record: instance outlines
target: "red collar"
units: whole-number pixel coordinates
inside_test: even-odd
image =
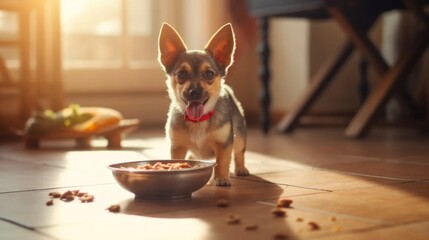
[[[185,115],[185,120],[188,121],[195,123],[197,123],[205,121],[211,118],[215,113],[215,108],[214,110],[203,115],[200,119],[196,120],[191,119],[188,115]]]

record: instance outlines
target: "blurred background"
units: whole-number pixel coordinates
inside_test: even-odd
[[[237,96],[244,106],[250,124],[257,124],[260,112],[260,92],[258,44],[259,40],[258,21],[249,15],[245,1],[236,0],[65,0],[19,0],[0,0],[0,53],[8,73],[1,75],[0,110],[2,132],[12,126],[18,128],[29,112],[77,103],[83,106],[97,106],[117,109],[127,118],[138,118],[145,126],[160,126],[164,124],[169,103],[165,85],[165,77],[157,61],[157,37],[162,23],[167,22],[177,29],[190,49],[202,49],[212,34],[225,23],[232,22],[237,38],[237,50],[235,63],[231,69],[227,81],[234,89]],[[272,120],[276,121],[290,109],[308,85],[310,78],[325,61],[334,57],[345,37],[337,25],[331,20],[310,20],[294,18],[274,18],[270,21],[271,69]],[[358,86],[358,68],[360,56],[356,52],[324,94],[310,111],[315,114],[352,115],[360,105]],[[387,60],[394,61],[397,54],[407,48],[407,37],[413,34],[413,23],[405,14],[393,11],[380,18],[371,32],[371,37],[375,44],[381,48]],[[423,61],[414,73],[410,92],[417,102],[426,109],[429,104],[429,57],[426,52]],[[29,87],[24,94],[32,95],[23,100],[21,81],[23,76],[28,78]],[[54,2],[54,6],[44,6],[40,12],[32,11],[41,2]],[[370,67],[368,77],[371,85],[375,85],[378,79]],[[27,36],[27,42],[17,43],[12,40]],[[21,100],[31,104],[23,113]],[[20,59],[28,56],[29,62],[23,66]],[[55,22],[59,27],[59,37],[54,34]],[[26,36],[20,32],[23,28],[28,30]],[[42,84],[39,90],[32,90]],[[41,36],[37,35],[43,29]],[[56,70],[61,74],[55,75]]]

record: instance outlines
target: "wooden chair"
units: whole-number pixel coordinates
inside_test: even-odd
[[[362,0],[358,1],[342,0],[272,0],[268,1],[256,0],[248,0],[249,13],[261,18],[261,32],[262,40],[261,54],[262,64],[261,79],[264,93],[261,101],[263,108],[263,128],[266,133],[269,128],[269,111],[270,95],[268,89],[270,75],[268,65],[269,50],[268,39],[268,21],[270,17],[300,17],[313,19],[324,18],[331,18],[337,22],[348,38],[337,57],[332,61],[325,64],[314,76],[309,86],[296,105],[279,123],[279,129],[284,132],[291,132],[297,125],[299,120],[317,99],[355,49],[358,50],[370,65],[375,68],[380,77],[380,82],[369,94],[352,120],[345,131],[345,136],[353,138],[360,138],[366,136],[378,112],[406,78],[405,77],[420,58],[429,43],[429,17],[423,10],[423,6],[429,3],[427,0]],[[424,24],[420,34],[411,48],[400,56],[397,62],[391,66],[389,66],[373,43],[369,40],[367,33],[377,18],[383,13],[395,9],[409,10]]]

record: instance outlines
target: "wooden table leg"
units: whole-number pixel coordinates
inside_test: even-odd
[[[354,48],[353,44],[350,41],[346,43],[337,57],[323,66],[314,76],[312,80],[311,79],[310,84],[305,93],[301,97],[298,102],[295,106],[281,121],[278,126],[279,130],[285,132],[289,132],[293,130],[296,126],[300,117],[304,114],[307,110],[319,96],[334,77],[335,75],[345,62],[351,54]]]
[[[366,100],[370,90],[370,85],[368,81],[368,62],[362,56],[359,61],[359,98],[360,104],[363,104],[365,100]]]
[[[313,78],[307,90],[290,113],[283,118],[278,126],[281,131],[286,132],[290,132],[298,123],[299,118],[306,112],[323,91],[325,88],[331,81],[343,64],[348,58],[355,46],[357,46],[355,42],[349,41],[343,48],[337,58],[332,61],[327,63]],[[360,19],[359,31],[366,34],[375,21],[375,15],[371,14]],[[386,69],[387,65],[383,59],[379,58],[374,61],[380,65],[380,69]],[[376,55],[372,49],[367,49],[370,56]],[[337,10],[335,7],[334,11],[336,14]]]
[[[262,86],[260,95],[261,113],[261,122],[263,131],[266,135],[268,133],[270,126],[270,107],[271,99],[269,85],[271,74],[270,75],[269,62],[270,55],[269,38],[268,39],[269,31],[269,18],[260,18],[260,30],[261,40],[259,48],[260,60],[261,61],[260,66],[260,77]]]
[[[359,23],[350,19],[347,13],[338,7],[334,6],[329,6],[328,11],[367,60],[375,67],[377,71],[382,77],[380,82],[361,107],[345,131],[345,136],[353,138],[360,138],[365,136],[368,132],[376,114],[387,101],[390,96],[399,82],[403,81],[406,76],[424,51],[428,43],[428,30],[423,32],[419,39],[412,49],[403,54],[392,68],[390,68],[377,49],[367,36],[366,32],[361,31]]]
[[[365,25],[371,23],[375,20],[375,16],[368,19],[362,19],[368,21],[368,23],[362,22],[354,22],[348,17],[346,12],[339,8],[334,6],[328,7],[328,11],[332,17],[338,24],[350,39],[360,51],[365,58],[371,65],[375,67],[376,71],[381,75],[385,73],[389,68],[389,66],[375,46],[367,36],[367,31],[360,30]]]
[[[403,81],[414,65],[422,55],[429,42],[429,34],[427,30],[425,34],[421,35],[412,48],[401,55],[398,61],[384,76],[381,81],[368,98],[353,119],[347,128],[345,134],[347,137],[356,138],[360,138],[366,136],[374,119],[374,116],[386,102],[399,82]]]

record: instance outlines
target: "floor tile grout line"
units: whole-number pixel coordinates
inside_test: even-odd
[[[359,160],[372,161],[379,161],[383,160],[381,158],[366,156],[355,155],[347,154],[337,154],[334,156],[341,158],[347,158]]]
[[[247,179],[243,177],[233,177],[231,178],[238,179],[248,181],[258,182],[262,183],[273,184],[282,186],[286,186],[300,188],[304,189],[315,190],[325,192],[333,192],[332,190],[319,188],[308,187],[295,185],[289,184],[280,183],[267,181],[262,180],[258,180],[247,178]]]
[[[341,173],[354,176],[358,176],[371,178],[380,179],[390,180],[403,181],[409,182],[416,181],[414,182],[421,181],[426,181],[429,179],[419,179],[399,178],[391,177],[372,175],[368,174],[358,173],[347,171],[336,170],[327,168],[319,167],[311,167],[310,171],[311,170],[316,170],[332,172]],[[277,171],[275,172],[262,173],[258,174],[258,175],[262,177],[263,175],[272,174],[282,173],[284,171]],[[240,177],[235,177],[235,178],[240,179],[245,179]],[[277,184],[283,184],[281,183],[274,183]],[[322,191],[327,189],[319,189],[322,190]],[[329,191],[333,191],[331,190],[326,190]],[[299,187],[301,186],[297,186],[295,187]],[[253,179],[248,179],[251,180]],[[269,182],[272,183],[274,182]],[[296,185],[291,185],[294,186]]]
[[[31,227],[13,220],[7,218],[1,217],[0,216],[0,221],[2,221],[24,229],[32,232],[36,234],[42,235],[42,236],[50,238],[50,239],[59,240],[59,238],[54,237],[41,231],[36,227]]]
[[[14,193],[20,193],[31,192],[42,191],[58,189],[68,189],[82,187],[87,187],[109,185],[113,185],[117,183],[112,182],[110,183],[102,183],[87,185],[81,185],[65,186],[57,187],[39,188],[32,189],[18,190],[12,191],[0,192],[0,195]]]
[[[363,227],[354,229],[344,230],[338,233],[331,233],[327,232],[319,235],[313,238],[318,239],[326,237],[343,235],[359,233],[363,233],[375,230],[391,227],[397,226],[397,224],[378,224],[378,225]]]
[[[331,192],[340,192],[354,190],[364,189],[380,187],[385,186],[399,185],[411,183],[417,183],[422,181],[420,181],[415,180],[407,181],[403,180],[405,181],[393,182],[389,183],[377,184],[365,186],[354,187],[348,188],[342,188],[336,189],[333,191]]]
[[[386,158],[381,161],[386,162],[405,164],[416,165],[418,165],[429,166],[429,163],[413,161],[400,160],[396,159],[388,158]]]
[[[25,163],[34,165],[43,166],[59,169],[66,170],[71,170],[71,169],[66,167],[53,164],[50,164],[45,162],[29,161],[30,160],[15,159],[5,158],[0,156],[0,160],[2,160],[12,162]]]
[[[421,165],[428,166],[429,164],[429,163],[422,162],[416,161],[410,161],[397,159],[387,158],[380,158],[365,156],[354,155],[346,154],[338,154],[335,156],[342,158],[346,158],[360,160],[378,162],[383,162],[398,163],[402,164]]]
[[[277,201],[279,199],[286,198],[291,199],[297,197],[303,197],[328,193],[326,192],[322,192],[318,191],[320,192],[301,193],[301,194],[290,195],[282,197],[274,198],[266,198],[258,201],[256,202],[267,204],[265,205],[270,205],[275,206],[275,204],[267,201]]]
[[[7,218],[1,217],[0,216],[0,221],[2,221],[13,225],[18,227],[32,232],[36,234],[43,235],[41,236],[47,237],[54,240],[61,240],[57,238],[45,233],[41,231],[36,227],[32,227]]]
[[[328,193],[334,192],[333,190],[318,188],[308,187],[295,185],[279,183],[276,183],[277,185],[284,186],[299,188],[303,189],[314,190],[323,192]]]
[[[6,222],[13,225],[17,226],[21,228],[23,228],[27,230],[34,231],[36,230],[36,228],[29,226],[26,225],[10,219],[5,218],[0,216],[0,220],[4,222]]]
[[[249,181],[262,182],[260,183],[274,184],[282,186],[286,186],[298,188],[314,190],[325,192],[333,192],[349,190],[354,189],[358,189],[379,186],[377,185],[373,185],[360,187],[344,188],[332,190],[328,189],[309,187],[301,186],[274,182],[259,180],[251,179],[247,179],[239,177],[234,177],[232,178],[239,179]],[[396,179],[394,180],[398,180],[398,182],[386,183],[382,185],[386,185],[403,184],[409,183],[420,182],[426,182],[426,180],[420,180],[400,179]],[[327,171],[332,171],[328,169]],[[323,169],[320,170],[324,171]]]
[[[320,167],[314,167],[314,169],[317,169],[323,171],[328,171],[333,172],[342,173],[355,176],[359,176],[371,178],[382,179],[390,180],[405,181],[419,181],[419,179],[400,178],[392,177],[381,176],[373,175],[368,174],[358,173],[347,171],[337,170]]]

